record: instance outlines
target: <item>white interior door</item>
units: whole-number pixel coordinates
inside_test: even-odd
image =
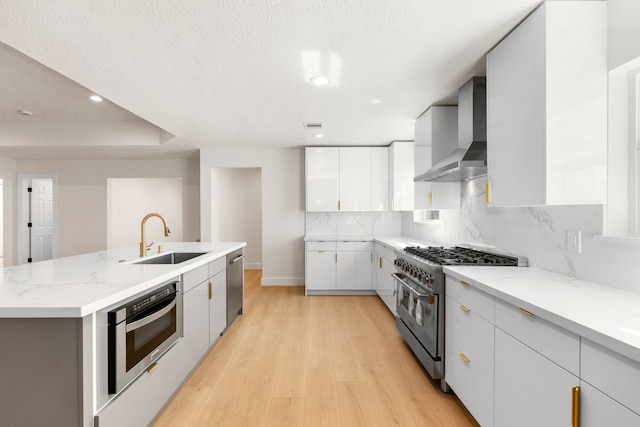
[[[31,214],[31,220],[32,224],[31,231],[31,254],[32,262],[47,260],[52,258],[54,237],[53,198],[53,182],[49,179],[32,179]]]

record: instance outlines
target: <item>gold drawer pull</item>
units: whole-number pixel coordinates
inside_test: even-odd
[[[580,427],[580,386],[576,386],[572,388],[572,427]]]
[[[152,372],[158,367],[158,363],[154,363],[152,364],[151,364],[147,370],[147,372]]]
[[[488,181],[486,183],[486,200],[487,204],[491,204],[491,183],[492,182]]]
[[[470,359],[465,356],[465,355],[461,353],[460,355],[459,355],[462,360],[466,363],[470,362]]]
[[[469,283],[462,281],[459,282],[464,286],[469,286]]]
[[[519,308],[519,311],[524,314],[528,316],[534,316],[534,314],[522,308]]]
[[[465,312],[470,312],[470,309],[467,307],[463,305],[461,305],[460,308]]]

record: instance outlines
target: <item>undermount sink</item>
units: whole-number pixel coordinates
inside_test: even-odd
[[[207,254],[209,252],[173,252],[171,253],[167,253],[163,255],[147,258],[145,258],[139,261],[133,262],[133,264],[178,264],[190,260],[199,256]]]

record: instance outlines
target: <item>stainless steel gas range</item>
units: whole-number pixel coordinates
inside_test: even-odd
[[[408,247],[403,251],[396,251],[397,257],[395,261],[396,271],[393,275],[396,282],[397,307],[396,324],[399,331],[413,352],[433,379],[441,379],[441,390],[448,391],[444,378],[444,347],[445,333],[444,329],[445,285],[442,265],[505,266],[527,266],[527,258],[458,246],[449,248],[439,247]]]

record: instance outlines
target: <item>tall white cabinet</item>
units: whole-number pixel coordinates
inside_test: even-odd
[[[392,211],[412,211],[414,207],[414,141],[395,141],[389,147],[389,183],[390,207]]]
[[[307,212],[331,212],[384,211],[388,210],[389,197],[388,192],[388,151],[386,147],[309,147],[305,149],[306,169],[306,190]]]
[[[606,202],[607,106],[607,3],[599,1],[553,1],[544,3],[487,54],[488,179],[487,196],[490,206],[522,206],[556,204],[598,204]]]

